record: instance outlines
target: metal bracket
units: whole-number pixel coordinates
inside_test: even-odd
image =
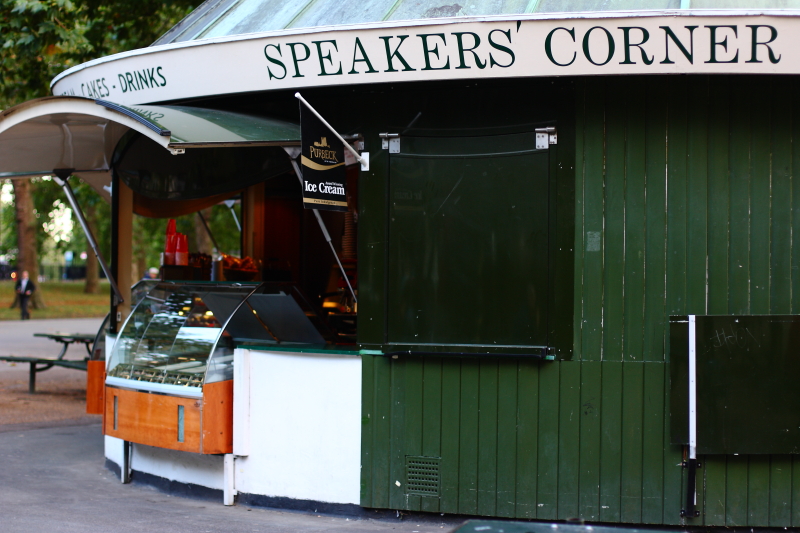
[[[548,149],[550,145],[557,145],[557,133],[556,128],[551,126],[552,127],[537,128],[535,129],[536,137],[536,141],[535,148],[541,150]]]
[[[382,139],[381,144],[381,148],[385,150],[389,149],[389,153],[400,153],[400,139],[399,134],[395,133],[380,133],[379,136]]]

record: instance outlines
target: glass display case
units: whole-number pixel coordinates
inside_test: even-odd
[[[203,385],[232,379],[233,349],[238,344],[326,344],[326,328],[311,309],[302,309],[305,300],[297,294],[292,286],[266,283],[162,282],[155,284],[134,309],[123,326],[112,352],[108,367],[107,384],[188,396],[201,396]]]
[[[122,327],[108,361],[104,407],[104,434],[131,442],[198,453],[232,453],[233,358],[235,346],[267,346],[285,345],[324,346],[337,338],[294,285],[281,283],[177,282],[161,281],[154,284],[134,308]]]

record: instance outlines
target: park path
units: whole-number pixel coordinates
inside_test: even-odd
[[[368,532],[426,533],[452,531],[461,521],[434,516],[401,520],[393,518],[374,519],[283,511],[242,506],[224,507],[219,499],[203,500],[172,496],[141,484],[122,485],[114,474],[105,467],[100,415],[85,415],[85,372],[56,368],[40,373],[37,379],[37,395],[27,394],[28,365],[12,365],[0,361],[0,518],[0,529],[4,533],[43,531],[87,533],[164,531],[182,533],[259,531],[267,533],[300,532]],[[52,341],[32,337],[33,332],[93,332],[100,326],[100,319],[70,319],[66,320],[33,320],[22,322],[0,322],[0,354],[55,357],[60,346]],[[82,359],[87,354],[81,346],[72,346],[67,353],[67,359]]]

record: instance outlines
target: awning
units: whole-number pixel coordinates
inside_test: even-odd
[[[159,146],[174,155],[184,154],[188,148],[222,148],[261,147],[260,151],[281,149],[275,147],[300,145],[300,126],[285,122],[231,112],[182,106],[146,106],[126,107],[106,101],[69,96],[53,96],[31,100],[3,111],[0,115],[0,178],[18,178],[57,175],[56,181],[64,190],[107,277],[111,281],[116,303],[122,303],[122,297],[88,227],[66,178],[74,174],[81,176],[107,199],[112,158],[121,139],[128,134],[128,148],[144,137],[154,143],[142,140],[145,152],[163,154]],[[175,176],[201,177],[203,173],[197,167],[208,166],[208,156],[201,160],[185,155],[188,164],[169,169],[162,177],[162,183]],[[219,187],[204,195],[206,183],[197,183],[192,207],[197,208],[199,198],[227,192],[237,186]],[[263,173],[250,172],[249,180],[257,180],[281,171],[281,166],[262,161]],[[135,179],[150,181],[151,173],[143,176],[133,172]],[[255,158],[271,159],[272,153],[255,153]],[[220,157],[211,150],[198,150],[209,153],[212,160]],[[172,187],[164,186],[167,191],[179,196]],[[281,163],[288,168],[289,164],[281,155]],[[158,213],[170,212],[162,207]],[[162,163],[162,167],[176,167]]]
[[[124,134],[133,130],[146,137],[173,154],[182,154],[189,148],[261,146],[294,146],[300,143],[300,126],[291,123],[232,112],[183,106],[142,106],[128,107],[101,100],[67,96],[53,96],[32,100],[5,110],[0,115],[0,178],[32,177],[52,174],[54,169],[73,169],[75,174],[100,173],[109,171],[112,153]]]

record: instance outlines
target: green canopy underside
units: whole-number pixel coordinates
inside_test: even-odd
[[[299,125],[269,118],[226,111],[184,106],[158,106],[150,105],[124,106],[97,99],[98,104],[115,110],[143,123],[160,135],[169,137],[169,147],[184,148],[207,146],[281,146],[300,145],[300,130]]]

